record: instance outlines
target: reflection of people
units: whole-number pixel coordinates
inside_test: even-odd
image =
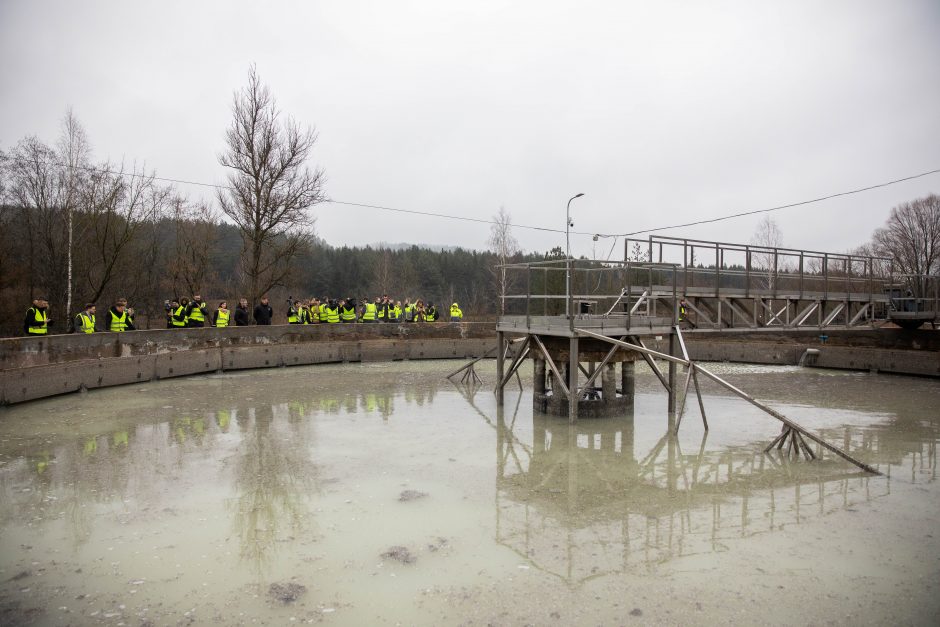
[[[906,290],[904,305],[904,311],[909,312],[915,311],[915,302],[913,298],[913,292],[909,289]]]
[[[49,303],[45,297],[38,297],[32,301],[32,306],[27,310],[24,322],[24,333],[27,335],[46,335],[48,332],[48,327],[52,321],[48,317],[47,309],[48,311]]]

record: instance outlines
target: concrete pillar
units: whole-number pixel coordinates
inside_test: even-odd
[[[616,399],[616,363],[609,363],[604,366],[604,369],[600,376],[602,380],[602,401],[608,403]]]
[[[546,393],[546,362],[542,359],[537,357],[533,357],[533,368],[534,376],[533,380],[534,394],[543,395]]]
[[[569,344],[568,383],[569,389],[569,422],[573,422],[577,420],[578,414],[578,383],[579,373],[578,366],[579,356],[578,337],[571,337]]]
[[[633,403],[635,396],[635,362],[631,361],[624,361],[621,365],[621,388],[622,396],[629,399],[629,403]]]

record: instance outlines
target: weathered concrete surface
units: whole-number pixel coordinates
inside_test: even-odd
[[[737,362],[763,364],[797,365],[807,348],[817,349],[820,353],[807,364],[814,367],[874,371],[899,374],[940,377],[940,333],[933,331],[908,332],[886,329],[879,338],[878,331],[861,333],[855,346],[849,331],[836,336],[830,335],[825,342],[820,340],[818,331],[802,337],[781,337],[772,342],[765,334],[714,338],[707,335],[688,335],[686,341],[692,360]]]
[[[466,358],[479,356],[492,347],[495,340],[494,325],[489,323],[398,324],[341,324],[333,325],[248,327],[220,329],[151,330],[118,334],[68,335],[0,340],[0,404],[12,404],[75,391],[217,371],[341,362]]]
[[[53,335],[43,338],[0,339],[0,406],[77,391],[216,371],[327,363],[477,357],[494,346],[495,323],[440,323],[432,324],[352,324],[155,330],[124,333]],[[700,360],[795,365],[808,347],[821,351],[811,365],[826,368],[852,369],[940,377],[940,331],[884,329],[858,331],[832,331],[823,343],[818,330],[777,333],[690,333],[686,335],[691,358]],[[603,352],[598,348],[596,357],[599,362]]]

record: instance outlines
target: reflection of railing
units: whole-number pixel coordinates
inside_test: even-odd
[[[680,268],[679,291],[712,292],[717,296],[724,289],[742,291],[744,296],[803,297],[809,293],[835,299],[842,295],[867,295],[871,301],[884,299],[886,287],[892,284],[892,264],[890,258],[751,245],[747,245],[651,235],[648,240],[627,239],[625,244],[628,258],[639,251],[646,258],[641,261],[676,264]]]

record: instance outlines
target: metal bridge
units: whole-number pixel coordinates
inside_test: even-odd
[[[690,331],[821,329],[847,329],[876,326],[890,321],[908,329],[940,321],[940,276],[909,276],[895,273],[889,258],[652,236],[645,240],[626,239],[624,261],[561,259],[503,266],[502,312],[497,331],[542,333],[572,337],[575,326],[606,334],[665,334],[678,323]]]
[[[768,446],[796,457],[817,458],[807,439],[872,474],[878,472],[690,359],[682,334],[769,330],[780,331],[872,328],[890,321],[911,329],[928,322],[936,326],[940,304],[940,277],[897,275],[889,258],[652,236],[645,240],[625,240],[625,261],[559,259],[501,266],[502,312],[497,324],[497,400],[502,404],[505,387],[528,355],[534,360],[534,408],[577,420],[580,411],[586,416],[615,415],[632,402],[634,370],[633,361],[642,356],[668,393],[669,431],[678,432],[692,382],[706,431],[708,427],[699,386],[699,374],[757,407],[783,424],[781,434]],[[669,336],[669,351],[650,350],[642,339],[651,336]],[[522,342],[507,368],[505,364],[513,342]],[[678,368],[684,368],[684,385],[677,380]],[[663,373],[655,361],[669,365]]]

